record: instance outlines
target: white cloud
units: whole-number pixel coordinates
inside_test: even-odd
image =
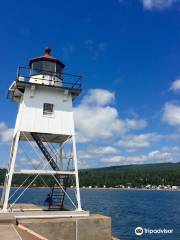
[[[13,132],[14,129],[12,128],[8,128],[4,122],[0,122],[0,142],[3,143],[8,143],[12,140]]]
[[[106,163],[112,163],[123,164],[127,164],[127,158],[124,156],[118,155],[114,155],[116,156],[112,156],[108,158],[103,158],[102,157],[101,162]]]
[[[91,146],[93,147],[89,147],[89,151],[92,155],[93,154],[97,156],[98,155],[103,155],[114,154],[118,151],[117,150],[115,147],[109,146],[97,147]]]
[[[171,90],[174,92],[180,92],[180,79],[178,79],[174,81],[171,86],[170,89]]]
[[[147,156],[148,159],[151,163],[151,161],[156,162],[179,162],[180,158],[179,160],[180,152],[180,147],[178,146],[175,146],[171,147],[163,147],[162,149],[158,150],[151,151]]]
[[[143,154],[132,156],[115,155],[110,157],[103,157],[100,161],[105,164],[110,166],[111,165],[119,165],[138,164],[152,163],[171,162],[179,162],[180,150],[180,148],[178,147],[167,147],[159,150],[155,150],[150,152],[146,154]]]
[[[22,155],[24,154],[18,154],[17,159],[16,157],[16,162],[15,169],[18,170],[23,169],[21,168],[26,169],[30,169],[28,170],[32,169],[30,170],[40,169],[39,167],[43,168],[42,167],[43,165],[42,160],[34,158],[35,159],[29,159],[25,156]]]
[[[167,134],[149,133],[144,133],[146,134],[132,135],[128,135],[124,136],[118,141],[117,146],[123,147],[124,149],[132,152],[133,151],[146,148],[152,147],[153,144],[161,141],[162,140],[165,142],[172,141],[170,142],[174,141],[176,142],[180,140],[180,134]]]
[[[145,120],[141,119],[126,119],[124,120],[123,120],[127,129],[128,130],[137,129],[141,129],[146,127],[147,126],[147,122]]]
[[[166,103],[164,109],[163,117],[163,121],[167,122],[169,125],[180,126],[180,105],[175,104],[171,103]]]
[[[179,161],[177,152],[180,154],[180,150],[176,151],[172,148],[151,149],[154,144],[161,141],[166,142],[168,147],[169,142],[175,141],[176,143],[180,138],[180,134],[176,133],[164,134],[160,134],[155,132],[136,134],[132,131],[136,129],[142,129],[147,126],[147,122],[139,118],[137,114],[129,119],[123,119],[119,117],[119,113],[114,104],[116,99],[115,98],[115,93],[104,89],[90,89],[82,99],[79,105],[75,109],[75,124],[77,131],[78,142],[85,143],[84,148],[77,153],[80,160],[80,164],[81,168],[105,166],[117,165],[138,164],[158,162],[172,162]],[[179,116],[180,118],[180,106],[171,103],[167,103],[164,109],[163,120],[173,125],[177,125],[180,124]],[[135,152],[137,150],[141,150],[144,149],[143,153]],[[144,152],[144,150],[149,148],[148,152]],[[99,146],[94,146],[96,142]]]
[[[137,119],[120,119],[117,109],[111,105],[113,102],[115,97],[113,93],[103,89],[90,89],[87,94],[82,100],[78,107],[76,107],[74,111],[75,115],[75,125],[77,129],[78,142],[83,142],[96,141],[104,139],[114,140],[117,136],[125,133],[131,130],[136,129],[140,129],[146,127],[147,124],[145,120]]]
[[[134,156],[130,156],[114,155],[116,156],[112,156],[108,158],[102,158],[100,161],[109,165],[121,165],[138,164],[143,164],[146,159],[146,156],[144,155]]]
[[[176,0],[141,0],[144,8],[149,10],[154,9],[162,9],[167,8],[171,6],[176,2],[178,1]]]
[[[156,161],[165,162],[169,162],[173,160],[173,158],[172,153],[167,151],[162,151],[157,150],[150,152],[148,155],[148,159]]]
[[[126,136],[119,141],[118,144],[121,146],[126,148],[127,149],[133,150],[146,148],[151,146],[153,142],[154,142],[158,141],[162,139],[162,136],[156,133],[146,133],[148,134],[144,134],[134,135]]]
[[[120,120],[118,118],[118,114],[116,109],[108,106],[106,107],[96,107],[98,106],[93,107],[81,105],[79,107],[75,109],[75,125],[77,129],[77,133],[79,141],[82,142],[86,142],[101,139],[105,139],[110,138],[115,134],[124,132],[124,123]]]
[[[82,101],[83,106],[84,105],[88,105],[91,104],[99,106],[104,106],[108,104],[112,104],[113,103],[115,99],[115,95],[114,92],[111,92],[107,90],[103,89],[90,89],[87,94],[88,95],[85,95]]]
[[[78,151],[78,155],[79,159],[83,160],[87,159],[91,159],[91,160],[100,156],[105,156],[115,154],[119,151],[114,147],[110,146],[102,146],[98,147],[94,146],[88,146],[86,149]]]

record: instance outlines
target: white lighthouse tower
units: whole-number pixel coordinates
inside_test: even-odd
[[[51,48],[45,48],[45,55],[30,60],[28,68],[18,67],[17,77],[10,87],[8,94],[9,98],[18,103],[19,107],[13,137],[8,168],[4,185],[4,189],[1,200],[3,205],[2,211],[6,212],[12,209],[13,205],[18,201],[28,188],[33,185],[38,177],[45,176],[52,177],[54,182],[49,195],[52,202],[48,209],[63,210],[64,206],[64,199],[67,197],[72,202],[75,212],[82,211],[81,205],[79,185],[77,160],[74,123],[72,103],[75,98],[81,93],[81,76],[78,76],[64,73],[64,69],[65,65],[58,59],[51,57]],[[21,169],[16,170],[16,158],[20,142],[26,142],[31,146],[39,161],[39,165],[34,169]],[[31,176],[30,180],[24,180],[21,185],[21,190],[19,194],[13,202],[11,202],[12,193],[10,193],[12,180],[14,174],[20,174],[26,176]],[[74,178],[76,194],[76,202],[71,199],[66,190],[69,178]],[[64,152],[65,145],[68,146],[68,154]],[[26,186],[22,185],[26,182]]]

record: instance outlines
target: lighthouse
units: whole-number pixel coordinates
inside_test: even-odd
[[[66,74],[64,71],[65,66],[63,62],[51,55],[51,49],[47,47],[43,56],[30,59],[28,67],[18,67],[16,79],[12,83],[8,91],[8,97],[18,104],[18,111],[13,136],[12,144],[11,148],[7,174],[5,179],[3,192],[1,201],[3,206],[2,212],[6,212],[11,211],[14,205],[26,191],[30,187],[36,182],[37,178],[44,176],[53,178],[53,183],[50,187],[49,196],[51,200],[51,204],[49,204],[49,210],[64,211],[64,202],[67,197],[72,204],[75,212],[82,212],[79,185],[75,132],[73,109],[73,101],[80,95],[82,88],[82,80],[81,76],[70,74]],[[24,169],[21,165],[16,170],[16,163],[19,146],[21,142],[27,142],[36,156],[36,160],[38,159],[39,163],[37,167],[33,169]],[[12,179],[15,174],[28,177],[19,186],[20,191],[19,195],[17,189],[15,192],[17,195],[12,203],[12,196],[11,189]],[[69,179],[74,179],[75,195],[75,202],[71,198],[67,192],[68,183]],[[65,148],[69,152],[65,153]],[[29,157],[29,162],[31,161],[31,157]]]

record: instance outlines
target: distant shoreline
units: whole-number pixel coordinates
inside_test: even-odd
[[[100,190],[104,190],[102,189],[107,190],[123,190],[128,191],[126,190],[135,191],[170,191],[174,192],[175,191],[179,191],[180,193],[180,189],[172,189],[174,190],[170,189],[155,189],[139,188],[117,188],[113,187],[109,188],[103,188],[105,187],[99,188],[100,187],[96,188],[92,188],[84,187],[86,188],[81,187],[80,189],[89,189]]]
[[[108,188],[102,187],[103,188],[99,187],[90,188],[88,187],[80,187],[81,191],[82,189],[95,190],[120,190],[124,191],[122,190],[129,191],[127,190],[132,191],[163,191],[176,192],[180,192],[180,189],[155,189],[139,188],[124,188],[112,187]],[[48,187],[29,187],[31,188],[44,189],[48,189]],[[67,189],[75,189],[71,187],[70,187]],[[0,186],[0,189],[4,188],[2,187],[4,186]],[[11,187],[14,188],[19,188],[17,187]]]

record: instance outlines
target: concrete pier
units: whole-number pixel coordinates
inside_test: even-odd
[[[44,240],[108,240],[117,239],[112,237],[111,221],[111,217],[109,217],[97,214],[93,214],[81,216],[73,216],[69,217],[67,212],[60,216],[61,211],[56,216],[56,213],[52,211],[30,211],[16,211],[9,213],[0,213],[0,239],[7,240],[19,240],[17,239],[26,240],[33,240],[37,239]]]
[[[60,218],[52,219],[17,219],[18,224],[20,224],[30,229],[43,236],[49,240],[110,240],[112,239],[111,230],[111,218],[109,217],[104,216],[95,214],[85,217]]]
[[[0,224],[0,239],[7,240],[19,240],[21,239],[20,236],[15,227],[15,225],[11,224]]]

